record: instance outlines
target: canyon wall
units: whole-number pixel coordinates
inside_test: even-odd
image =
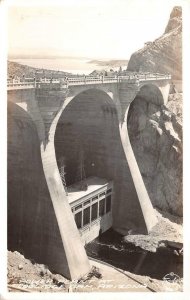
[[[147,102],[147,99],[137,96],[130,108],[128,121],[129,133],[132,146],[141,172],[151,200],[154,206],[181,217],[183,212],[182,197],[182,92],[181,82],[182,76],[182,11],[181,7],[174,7],[170,15],[170,18],[165,30],[164,34],[153,42],[146,43],[144,48],[132,54],[128,66],[129,71],[170,73],[172,75],[171,90],[166,106],[162,105],[157,105],[153,102]],[[178,85],[174,85],[177,81]]]
[[[130,71],[143,72],[147,72],[170,73],[173,80],[181,80],[182,76],[182,11],[181,7],[174,7],[171,13],[170,18],[165,30],[164,34],[152,42],[145,43],[145,47],[132,54],[128,64],[127,70]]]
[[[183,208],[182,203],[182,142],[181,107],[182,95],[173,94],[169,96],[169,100],[167,106],[162,105],[158,105],[148,102],[144,99],[136,97],[130,108],[128,120],[128,126],[131,143],[145,184],[153,205],[158,208],[176,215],[181,216]],[[169,109],[173,109],[174,113]]]

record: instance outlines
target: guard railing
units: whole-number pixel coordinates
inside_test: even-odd
[[[25,78],[25,81],[20,81],[12,79],[13,80],[9,79],[7,81],[7,86],[8,90],[10,89],[37,88],[41,88],[45,84],[49,85],[54,84],[59,84],[62,86],[72,86],[79,85],[94,84],[113,83],[117,83],[129,81],[135,82],[137,83],[141,81],[147,81],[156,80],[171,79],[171,75],[170,74],[148,73],[135,73],[137,74],[118,75],[120,76],[114,75],[116,76],[102,76],[104,75],[96,76],[89,76],[71,77],[67,77],[59,79],[39,78],[41,79],[29,78]]]

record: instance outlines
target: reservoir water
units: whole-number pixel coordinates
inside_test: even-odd
[[[65,58],[43,59],[39,58],[41,59],[10,59],[10,60],[21,64],[26,65],[37,68],[49,69],[50,70],[63,71],[76,74],[84,74],[86,75],[90,73],[94,70],[110,69],[111,67],[97,65],[92,63],[90,63],[91,59],[81,58]],[[117,69],[119,68],[115,68],[113,69]]]

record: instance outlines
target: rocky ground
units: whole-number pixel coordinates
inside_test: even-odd
[[[173,93],[175,94],[170,94],[168,100],[167,107],[171,112],[175,114],[176,118],[180,125],[181,124],[182,126],[182,114],[183,106],[182,93]]]
[[[181,249],[183,246],[183,235],[182,218],[174,216],[168,213],[160,212],[162,211],[155,210],[155,213],[158,219],[158,223],[152,228],[151,232],[147,235],[134,235],[129,233],[124,239],[127,242],[133,243],[136,246],[138,246],[148,251],[154,252],[160,247],[168,247],[168,246],[174,249],[177,248]]]
[[[146,276],[138,275],[132,272],[125,271],[98,260],[90,259],[90,261],[92,268],[91,273],[77,281],[71,281],[58,274],[54,274],[44,265],[36,263],[32,260],[27,259],[22,255],[16,251],[14,252],[8,251],[8,263],[7,267],[8,289],[11,292],[31,292],[35,291],[40,292],[91,292],[95,291],[100,292],[106,292],[110,291],[114,292],[123,291],[151,292],[168,291],[183,291],[183,284],[182,279],[166,280],[160,280]],[[160,247],[169,247],[175,251],[176,251],[176,255],[181,255],[180,250],[183,246],[183,242],[182,219],[166,213],[155,211],[158,218],[158,223],[148,235],[133,235],[129,233],[129,235],[123,238],[125,243],[132,243],[136,246],[140,247],[145,250],[154,252]]]
[[[58,274],[52,274],[46,266],[33,262],[25,258],[21,253],[8,251],[8,291],[11,292],[59,292],[63,293],[74,292],[146,292],[182,291],[182,280],[166,281],[153,279],[147,276],[136,275],[97,261],[91,260],[92,272],[83,278],[77,281],[70,281]]]

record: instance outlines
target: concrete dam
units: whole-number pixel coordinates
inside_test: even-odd
[[[125,236],[130,230],[135,233],[147,234],[157,222],[151,202],[148,195],[131,147],[127,126],[127,118],[130,113],[130,107],[135,99],[144,99],[157,105],[166,104],[169,92],[171,76],[158,74],[139,74],[138,76],[104,77],[67,78],[67,82],[47,80],[8,83],[8,246],[9,250],[16,250],[40,263],[44,263],[54,271],[61,274],[70,279],[78,279],[90,270],[88,258],[83,245],[111,227]]]

